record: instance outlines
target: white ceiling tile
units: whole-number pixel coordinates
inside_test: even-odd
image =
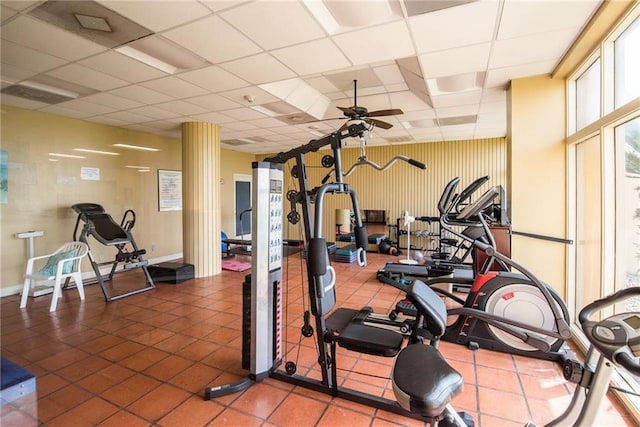
[[[346,54],[348,58],[354,65],[399,58],[414,55],[415,51],[413,45],[406,23],[403,21],[398,21],[392,23],[364,29],[334,36],[332,38],[341,50]]]
[[[248,87],[222,92],[219,94],[234,101],[244,106],[255,105],[261,105],[273,102],[280,101],[280,99],[257,86]],[[253,103],[249,103],[245,97],[249,96],[253,101]]]
[[[449,49],[444,51],[419,55],[419,59],[425,80],[443,76],[449,76],[472,72],[480,72],[486,70],[491,50],[491,43],[485,43],[476,45],[453,49]]]
[[[77,110],[78,109],[70,109],[58,104],[54,105],[39,109],[41,111],[53,114],[80,119],[83,119],[87,117],[93,116],[94,114],[89,112]]]
[[[75,64],[70,64],[45,73],[48,75],[83,86],[101,91],[110,90],[119,87],[128,85],[128,82],[86,67]]]
[[[482,96],[482,103],[502,102],[506,103],[507,98],[506,94],[507,94],[506,90],[502,88],[484,88]]]
[[[171,97],[148,88],[138,85],[133,85],[116,89],[109,92],[115,95],[125,98],[141,102],[150,105],[168,101],[172,99]]]
[[[244,35],[217,16],[211,16],[169,31],[163,34],[163,36],[191,50],[197,54],[213,63],[218,63],[231,60],[260,52],[262,49]]]
[[[66,63],[63,59],[46,54],[17,44],[6,40],[2,40],[1,45],[2,64],[10,65],[22,69],[37,72],[41,72],[52,69],[56,67],[64,65]]]
[[[262,84],[291,78],[297,75],[268,53],[262,53],[222,64],[223,68],[253,84]]]
[[[491,41],[496,27],[496,23],[501,2],[495,1],[476,2],[440,10],[416,16],[409,18],[409,25],[418,53],[424,53],[472,45]]]
[[[4,2],[0,5],[0,22],[4,22],[11,18],[17,14],[17,11],[14,10],[6,6]]]
[[[271,1],[267,2],[253,2],[219,13],[221,17],[257,43],[266,50],[271,50],[320,38],[325,35],[324,31],[301,3],[288,1],[282,1],[276,2]]]
[[[221,113],[213,112],[208,112],[208,113],[192,115],[193,118],[199,121],[210,122],[208,123],[218,124],[222,125],[224,128],[224,124],[235,120]]]
[[[555,0],[553,1],[505,1],[503,9],[497,39],[502,40],[534,34],[553,32],[558,30],[582,28],[600,4],[602,0],[583,0],[575,1]]]
[[[163,109],[155,106],[145,106],[141,107],[130,109],[131,112],[148,117],[152,120],[158,120],[171,118],[176,116],[178,114]]]
[[[250,108],[238,108],[234,109],[225,111],[225,114],[237,120],[241,120],[246,121],[258,119],[265,118],[265,115]]]
[[[116,111],[118,112],[110,113],[103,116],[114,119],[119,120],[126,123],[142,123],[152,121],[149,117],[142,115],[135,114],[130,111]]]
[[[93,116],[93,117],[85,119],[85,120],[97,123],[99,123],[112,126],[121,127],[125,125],[130,124],[130,122],[128,122],[111,117],[107,116]]]
[[[97,115],[106,114],[117,111],[113,108],[85,101],[81,99],[76,99],[59,104],[61,107],[86,113],[91,113],[91,115]]]
[[[244,3],[248,2],[250,0],[200,0],[200,2],[207,6],[211,10],[216,12],[232,8]]]
[[[28,79],[32,77],[37,74],[37,72],[25,69],[8,64],[4,63],[0,63],[1,80],[12,83],[21,80]]]
[[[473,104],[471,105],[466,105],[449,107],[437,108],[435,110],[438,119],[453,117],[475,115],[478,113],[479,108],[479,104]]]
[[[391,108],[397,108],[402,109],[406,113],[411,111],[420,110],[424,110],[428,105],[413,93],[409,91],[390,93],[389,95],[391,102]]]
[[[152,8],[149,1],[116,1],[96,0],[108,8],[123,15],[149,29],[155,32],[166,30],[205,16],[210,14],[211,10],[198,2],[194,1],[168,1],[166,0],[153,2]]]
[[[482,102],[479,107],[479,112],[477,113],[481,116],[493,116],[498,115],[506,118],[506,99],[502,102]]]
[[[3,39],[12,41],[18,44],[50,55],[69,60],[75,60],[107,50],[102,46],[56,27],[45,23],[34,18],[24,16],[20,16],[15,19],[3,25],[1,35]]]
[[[529,76],[548,74],[550,74],[554,68],[558,60],[554,59],[552,60],[538,62],[534,62],[521,65],[499,68],[490,68],[487,72],[485,83],[485,88],[506,88],[509,83],[512,79]]]
[[[299,75],[308,75],[316,73],[320,73],[336,69],[350,66],[351,64],[330,39],[322,39],[305,43],[276,50],[270,53]],[[319,62],[317,58],[323,58]]]
[[[211,66],[201,69],[187,72],[179,74],[177,77],[199,86],[213,92],[219,92],[227,90],[240,88],[249,86],[249,83],[242,79],[217,66]]]
[[[1,103],[25,109],[38,109],[49,106],[49,104],[44,103],[11,95],[5,94],[1,94],[0,97]]]
[[[197,105],[209,111],[221,111],[221,110],[238,108],[242,107],[242,105],[225,97],[215,94],[209,94],[196,97],[188,98],[184,99],[184,101]]]
[[[110,51],[76,62],[87,67],[119,78],[128,82],[134,83],[158,78],[168,75],[166,73],[154,68],[114,51]]]
[[[186,98],[206,94],[206,90],[198,86],[192,84],[173,76],[170,76],[146,82],[140,84],[145,87],[165,94],[177,99]]]
[[[574,30],[562,30],[500,41],[496,41],[493,46],[489,63],[489,68],[499,68],[558,59],[563,55],[576,35]]]
[[[142,103],[130,99],[124,98],[114,95],[110,93],[98,93],[81,98],[86,101],[102,105],[116,109],[121,110],[127,110],[133,108],[139,107],[143,105]]]
[[[224,124],[224,128],[229,130],[236,131],[242,131],[250,129],[255,129],[255,126],[253,124],[249,123],[249,120],[245,120],[241,121],[237,121],[229,122]],[[227,115],[231,116],[230,112],[226,112],[226,116]],[[235,112],[232,114],[237,115],[241,115],[237,113],[239,112]]]
[[[382,83],[387,87],[391,85],[404,84],[405,82],[401,72],[400,71],[398,66],[395,63],[393,64],[375,67],[373,70],[379,78]]]
[[[474,104],[475,105],[479,104],[482,96],[482,90],[478,89],[478,90],[469,91],[460,93],[456,93],[444,95],[432,96],[431,98],[434,108],[450,107],[450,106]]]
[[[332,92],[339,91],[326,77],[322,76],[316,76],[318,77],[306,78],[305,82],[321,93],[327,95],[327,93]]]
[[[156,107],[169,111],[177,113],[184,116],[194,114],[201,114],[206,112],[206,109],[191,103],[186,102],[182,100],[175,100],[164,103],[157,104]]]

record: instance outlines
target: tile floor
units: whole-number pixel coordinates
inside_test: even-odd
[[[14,405],[3,405],[0,423],[3,427],[36,425],[45,426],[291,426],[419,426],[422,422],[291,385],[269,378],[242,392],[208,401],[203,400],[203,389],[210,385],[222,385],[239,380],[247,374],[241,368],[241,284],[246,273],[224,271],[218,276],[187,281],[179,285],[157,283],[157,289],[105,304],[99,285],[89,286],[85,302],[81,302],[75,290],[65,291],[55,313],[49,314],[49,296],[30,299],[27,309],[20,310],[18,295],[1,299],[1,354],[37,375],[37,398],[25,398],[19,411]],[[459,370],[465,379],[464,392],[454,399],[453,406],[470,414],[478,426],[522,426],[529,419],[540,425],[561,413],[570,400],[571,385],[563,380],[559,367],[555,363],[483,350],[473,351],[458,345],[442,343],[441,350],[452,366]],[[339,304],[356,309],[368,304],[378,313],[388,313],[401,296],[399,291],[376,281],[375,273],[390,258],[370,253],[368,267],[336,263]],[[304,264],[300,254],[288,256],[284,276],[288,310],[286,335],[287,359],[297,361],[299,372],[317,376],[315,338],[301,339],[302,312],[309,304],[303,296],[307,286],[302,282]],[[339,351],[340,376],[345,386],[393,398],[389,377],[392,360]],[[636,425],[612,397],[602,404],[597,422],[599,426]],[[120,289],[143,279],[139,270],[116,275],[115,285]]]

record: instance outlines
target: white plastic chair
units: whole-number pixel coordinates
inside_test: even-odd
[[[20,305],[20,308],[25,308],[26,306],[29,293],[34,281],[55,281],[52,299],[49,312],[52,312],[56,310],[58,300],[61,296],[62,292],[62,284],[68,278],[73,278],[79,293],[81,301],[85,299],[85,296],[81,274],[81,259],[86,256],[89,250],[88,246],[82,242],[68,242],[63,245],[53,253],[35,257],[28,259],[27,267]],[[39,270],[34,272],[34,267],[36,260],[49,258],[46,265]]]

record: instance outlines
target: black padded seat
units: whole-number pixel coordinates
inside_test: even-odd
[[[348,350],[371,355],[387,357],[393,357],[398,354],[403,343],[403,335],[393,331],[363,324],[363,320],[372,312],[372,308],[366,307],[360,310],[356,310],[347,308],[339,308],[333,312],[326,320],[326,324],[327,330],[333,333],[332,338],[342,347]]]
[[[336,338],[337,343],[342,347],[349,350],[371,355],[387,357],[393,357],[398,354],[403,342],[403,335],[393,331],[379,328],[358,323],[349,323]]]
[[[112,218],[109,214],[104,213],[90,214],[87,219],[94,225],[91,231],[91,235],[103,245],[113,245],[130,242],[131,238],[127,234]]]
[[[454,397],[462,391],[464,382],[462,376],[446,362],[437,349],[430,345],[418,344],[413,344],[406,347],[399,353],[394,365],[392,376],[392,381],[395,397],[402,408],[412,413],[432,418],[439,416]]]

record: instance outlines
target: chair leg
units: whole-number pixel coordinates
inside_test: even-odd
[[[75,283],[80,297],[80,301],[85,299],[85,295],[82,278],[80,271],[76,273],[74,273],[72,277],[73,277]]]
[[[57,306],[58,300],[61,296],[61,279],[60,277],[56,277],[52,299],[49,312],[53,312],[55,311]]]
[[[22,293],[20,304],[20,308],[25,308],[27,303],[28,296],[31,286],[31,280],[33,280],[29,278],[25,278]]]

